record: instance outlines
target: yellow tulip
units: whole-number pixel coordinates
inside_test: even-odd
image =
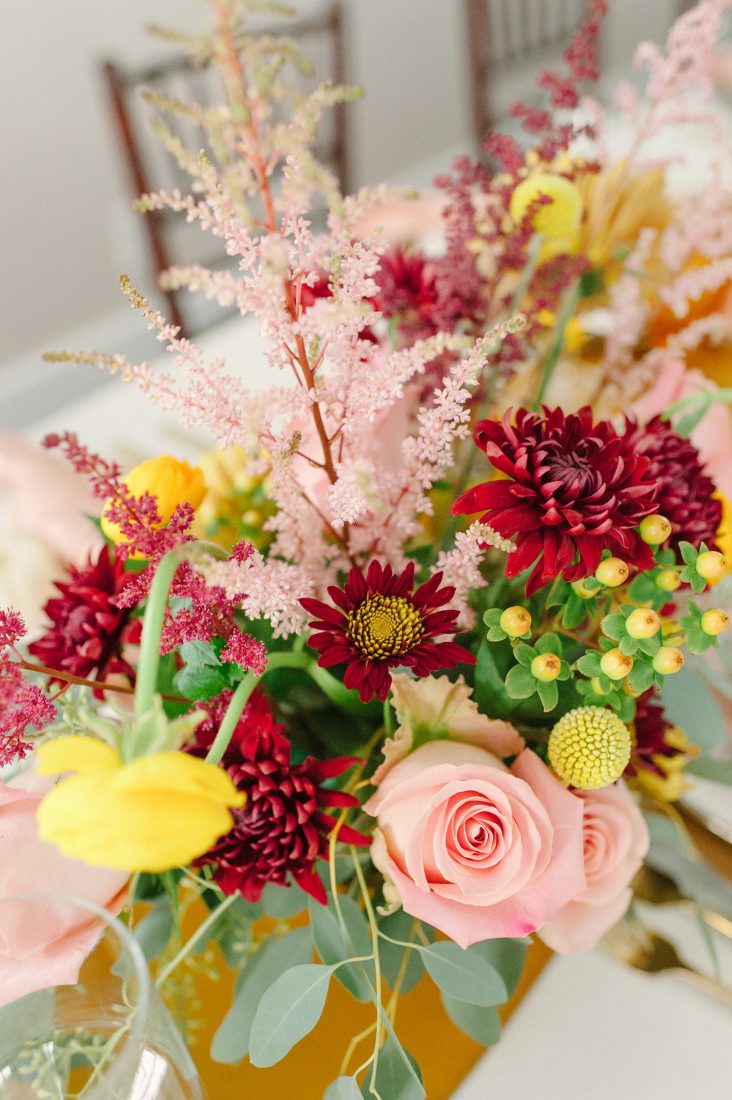
[[[233,826],[230,808],[240,808],[246,801],[223,769],[182,752],[167,751],[141,756],[125,764],[114,748],[94,738],[70,735],[47,742],[38,748],[38,773],[42,775],[77,773],[60,781],[43,800],[37,814],[40,838],[56,845],[65,855],[93,865],[154,873],[185,865],[205,852]]]
[[[191,466],[188,462],[169,455],[162,455],[137,465],[124,476],[123,483],[131,494],[138,498],[146,492],[156,497],[158,511],[163,523],[168,523],[177,506],[187,501],[196,510],[203,500],[206,490],[202,469]],[[101,519],[101,527],[104,534],[117,545],[127,540],[117,525],[106,518],[106,510],[112,502],[111,498],[105,504]]]

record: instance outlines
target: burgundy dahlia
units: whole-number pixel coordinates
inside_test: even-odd
[[[637,698],[636,705],[636,713],[632,724],[634,743],[630,761],[625,773],[635,776],[639,769],[646,769],[659,774],[664,774],[653,758],[657,756],[672,757],[678,755],[681,750],[670,743],[666,736],[675,727],[667,718],[655,688],[650,688]]]
[[[362,702],[368,702],[375,694],[380,701],[386,700],[391,684],[390,668],[407,665],[420,678],[440,669],[450,669],[460,662],[474,663],[475,658],[467,649],[451,641],[434,641],[439,635],[456,634],[458,610],[443,608],[454,597],[455,589],[451,586],[439,587],[443,573],[437,573],[414,591],[414,563],[410,562],[400,574],[394,574],[390,566],[382,567],[378,561],[371,561],[365,578],[358,568],[352,568],[343,588],[329,587],[328,592],[335,607],[315,599],[305,598],[300,601],[303,607],[318,618],[308,624],[317,631],[309,637],[309,645],[319,651],[318,664],[324,667],[345,663],[345,687],[357,689]]]
[[[116,607],[116,599],[133,575],[124,571],[123,563],[105,545],[94,562],[91,558],[84,567],[70,566],[68,580],[54,582],[60,595],[47,600],[44,610],[51,622],[44,635],[28,646],[29,652],[45,666],[83,678],[103,680],[115,672],[134,679],[134,671],[123,656],[124,644],[139,640],[139,622],[131,621],[130,610]]]
[[[310,758],[294,765],[291,761],[291,746],[282,726],[275,721],[265,697],[255,691],[242,713],[222,763],[237,788],[248,797],[243,809],[234,811],[234,825],[198,863],[214,865],[214,879],[227,895],[238,891],[249,901],[256,903],[268,881],[287,886],[290,877],[306,892],[324,904],[327,896],[313,865],[318,858],[328,858],[328,835],[337,823],[324,809],[359,805],[354,795],[320,786],[325,780],[338,775],[357,762],[357,758],[342,757],[320,762]],[[196,728],[195,743],[188,748],[195,755],[204,756],[214,739],[232,694],[224,692],[208,704],[208,717]],[[369,844],[369,838],[342,824],[338,838],[350,844]]]
[[[698,547],[703,542],[713,547],[722,516],[722,502],[714,496],[716,486],[701,462],[698,450],[690,440],[679,435],[668,422],[657,416],[642,426],[628,419],[624,438],[632,449],[650,460],[650,473],[658,483],[657,509],[673,525],[669,544],[675,547],[682,541],[687,541]]]
[[[453,504],[453,514],[483,512],[481,520],[504,538],[514,538],[515,548],[507,558],[506,576],[513,577],[534,565],[526,587],[528,596],[560,574],[569,582],[594,574],[605,549],[640,568],[652,565],[652,554],[635,529],[643,518],[656,510],[656,483],[649,469],[650,458],[635,453],[606,420],[594,424],[591,409],[587,407],[567,416],[561,409],[545,409],[543,415],[520,408],[512,425],[510,409],[501,420],[483,420],[475,426],[475,441],[505,478],[477,485],[466,492]]]
[[[412,253],[396,248],[381,257],[379,269],[375,276],[378,287],[374,305],[386,318],[397,317],[403,334],[413,340],[427,337],[435,333],[439,327],[437,320],[437,312],[439,301],[434,264],[418,253]]]

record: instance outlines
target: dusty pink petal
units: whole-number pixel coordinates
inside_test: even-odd
[[[595,792],[576,792],[574,796],[583,807],[584,853],[587,868],[586,885],[540,932],[542,939],[555,950],[564,953],[578,952],[593,947],[601,937],[626,911],[631,895],[629,885],[647,854],[649,843],[648,831],[641,813],[626,785],[622,781]]]
[[[55,847],[38,839],[35,813],[43,796],[42,792],[10,787],[0,781],[0,842],[4,852],[0,867],[0,900],[35,893],[57,894],[89,901],[116,915],[124,904],[128,877],[124,872],[91,867],[79,861],[63,857]],[[5,1004],[27,993],[64,981],[75,981],[81,962],[101,933],[101,925],[71,905],[49,903],[45,911],[41,905],[28,906],[19,902],[0,905],[0,1004]]]
[[[508,771],[499,759],[478,746],[446,741],[435,741],[422,746],[392,769],[387,778],[365,804],[364,809],[372,816],[377,816],[386,808],[400,797],[400,791],[407,780],[423,772],[429,768],[444,764],[451,768],[464,764],[475,764]],[[429,778],[425,782],[422,776],[418,787],[413,788],[416,794],[419,789],[429,790],[432,784]]]

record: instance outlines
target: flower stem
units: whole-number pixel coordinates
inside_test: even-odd
[[[239,895],[235,893],[227,896],[225,900],[213,910],[183,946],[171,962],[166,965],[158,975],[156,979],[156,988],[161,988],[170,975],[192,950],[204,933],[208,931],[218,920],[224,911],[230,907]]]

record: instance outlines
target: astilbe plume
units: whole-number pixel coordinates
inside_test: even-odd
[[[24,659],[17,647],[27,631],[21,615],[12,609],[0,609],[0,768],[26,757],[31,748],[27,735],[34,730],[40,730],[54,720],[56,710],[52,702],[38,686],[25,680],[20,662]]]
[[[124,655],[124,647],[139,640],[140,622],[131,620],[129,612],[120,608],[119,597],[133,576],[125,572],[123,563],[105,544],[94,560],[90,559],[84,566],[70,566],[67,578],[54,582],[60,594],[49,599],[43,608],[50,622],[43,635],[28,646],[28,651],[46,667],[87,679],[93,677],[102,681],[115,674],[124,676],[134,682],[134,669]]]
[[[296,764],[291,761],[291,746],[283,726],[276,722],[264,695],[255,690],[243,711],[221,763],[237,788],[248,796],[244,808],[234,811],[234,826],[198,863],[213,866],[214,879],[225,893],[240,892],[248,901],[257,902],[266,883],[289,885],[290,879],[319,902],[326,904],[326,892],[315,870],[316,860],[328,858],[328,837],[338,822],[326,811],[358,806],[356,796],[323,786],[325,781],[339,775],[359,761],[355,757],[339,757],[320,762],[310,757]],[[206,704],[207,716],[195,731],[195,739],[187,750],[203,757],[214,740],[232,693],[224,692]],[[338,838],[349,844],[369,844],[369,838],[341,823]]]
[[[641,569],[652,564],[652,554],[635,529],[644,517],[656,510],[657,484],[649,471],[650,459],[636,453],[606,420],[594,423],[591,409],[586,407],[568,416],[560,409],[544,409],[544,416],[520,408],[514,419],[509,409],[501,420],[483,420],[475,426],[475,441],[505,478],[478,485],[464,493],[453,505],[454,514],[483,513],[480,519],[504,538],[515,538],[515,549],[507,556],[506,575],[511,578],[533,565],[526,587],[528,595],[560,574],[569,582],[594,574],[604,550],[610,550]]]
[[[722,503],[716,494],[716,487],[701,461],[698,450],[690,440],[678,434],[669,422],[657,416],[642,426],[632,419],[627,419],[624,439],[632,450],[647,457],[650,461],[649,473],[658,484],[657,510],[671,522],[672,532],[669,542],[677,550],[681,541],[688,541],[697,547],[703,542],[712,548],[722,519]]]

